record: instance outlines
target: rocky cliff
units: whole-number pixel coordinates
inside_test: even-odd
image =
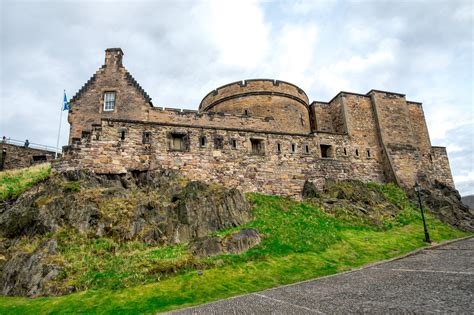
[[[53,260],[58,250],[58,243],[54,235],[61,231],[77,232],[85,238],[96,238],[107,237],[119,243],[136,240],[151,244],[176,244],[200,239],[215,231],[235,227],[247,222],[251,219],[251,209],[243,194],[235,189],[227,189],[198,182],[190,182],[173,172],[167,171],[141,172],[130,173],[120,176],[97,175],[82,171],[56,174],[34,186],[19,196],[17,200],[3,201],[0,211],[0,292],[5,295],[23,295],[32,296],[67,293],[51,282],[62,272],[62,264]],[[40,239],[41,243],[26,251],[25,244]],[[22,251],[18,249],[22,243]]]

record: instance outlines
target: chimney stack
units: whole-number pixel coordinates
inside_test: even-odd
[[[105,50],[105,65],[108,67],[122,67],[122,63],[123,51],[119,48],[109,48]]]

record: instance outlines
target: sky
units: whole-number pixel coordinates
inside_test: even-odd
[[[10,138],[55,146],[64,91],[70,99],[104,62],[104,49],[119,46],[124,52],[124,65],[152,98],[155,106],[196,109],[204,96],[215,87],[243,79],[270,78],[292,82],[302,88],[311,100],[328,101],[340,91],[365,93],[372,89],[386,90],[406,94],[407,100],[422,102],[433,146],[446,146],[456,186],[462,195],[474,194],[474,174],[473,31],[474,9],[472,1],[452,0],[402,1],[365,0],[353,1],[245,1],[183,1],[177,0],[149,1],[20,1],[0,0],[1,25],[0,76],[0,133]],[[67,144],[68,124],[65,114],[62,120],[61,145]]]

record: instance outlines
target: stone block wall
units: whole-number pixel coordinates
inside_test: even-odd
[[[431,153],[432,165],[432,171],[428,174],[431,180],[436,180],[449,186],[450,187],[455,188],[453,180],[446,148],[444,147],[432,147]]]
[[[256,191],[264,193],[299,197],[306,179],[315,180],[329,178],[339,180],[356,178],[366,181],[384,182],[381,164],[376,159],[366,156],[355,156],[347,135],[323,133],[310,135],[300,135],[264,132],[254,132],[243,129],[177,126],[164,125],[151,122],[141,123],[119,120],[103,120],[101,126],[96,128],[89,142],[73,146],[63,160],[55,165],[55,169],[64,170],[71,168],[89,168],[98,173],[106,173],[119,174],[127,171],[153,169],[159,167],[179,170],[191,180],[219,183],[225,186],[238,188],[244,191]],[[176,134],[186,134],[189,146],[183,150],[172,150],[171,133]],[[255,154],[252,150],[251,139],[263,141],[264,154]],[[330,157],[322,157],[321,144],[330,145]],[[143,135],[146,131],[151,133],[151,144],[143,144]],[[216,147],[214,140],[217,136],[222,139],[222,147]],[[126,130],[125,140],[121,140],[120,130]],[[201,146],[201,136],[206,138],[206,144]]]
[[[249,114],[262,117],[271,117],[277,122],[280,131],[298,133],[309,133],[311,129],[309,118],[309,111],[308,98],[304,91],[292,84],[286,82],[275,80],[257,79],[232,83],[219,88],[206,95],[199,106],[199,111],[204,112],[219,112],[237,115],[245,115]]]
[[[11,169],[28,167],[32,165],[47,162],[54,160],[55,152],[33,148],[20,146],[12,144],[0,143],[0,163],[2,163],[3,156],[5,156],[5,160],[3,161],[4,169],[7,170]],[[6,155],[1,154],[5,151]]]

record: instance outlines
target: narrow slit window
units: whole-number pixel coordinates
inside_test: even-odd
[[[359,152],[357,148],[355,151],[357,157],[358,155],[359,157]]]
[[[305,153],[307,154],[311,153],[309,151],[309,146],[307,145],[305,145]]]
[[[115,108],[116,93],[114,92],[105,92],[104,95],[104,111],[113,111]]]
[[[345,147],[343,150],[344,155],[347,156],[347,150]]]
[[[233,149],[236,149],[237,147],[237,143],[236,139],[231,139],[231,144]]]
[[[249,113],[247,109],[244,110],[244,115],[247,116],[249,115]]]
[[[368,149],[366,150],[367,154],[367,158],[368,156],[370,159],[371,156],[370,149]]]
[[[277,143],[277,152],[280,153],[281,151],[281,144],[279,143]]]
[[[296,145],[295,144],[291,144],[291,152],[294,153],[296,152]]]
[[[203,147],[206,145],[206,138],[205,136],[201,136],[199,139],[200,146]]]
[[[123,141],[125,140],[126,134],[126,128],[120,128],[119,130],[120,140]]]
[[[251,146],[252,154],[259,155],[264,155],[264,147],[263,140],[259,139],[250,139],[251,143]]]

